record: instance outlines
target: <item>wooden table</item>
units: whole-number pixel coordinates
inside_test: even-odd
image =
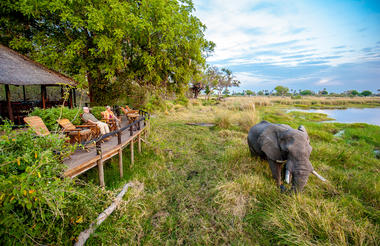
[[[127,117],[128,115],[129,124],[133,122],[138,119],[139,115],[140,114],[128,114]]]

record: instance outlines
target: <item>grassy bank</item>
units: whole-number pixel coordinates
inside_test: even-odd
[[[305,245],[315,244],[336,245],[376,245],[379,240],[380,204],[379,175],[380,161],[374,157],[373,150],[380,147],[380,127],[363,124],[321,124],[317,122],[326,119],[327,115],[296,112],[287,114],[282,110],[271,107],[258,107],[254,102],[228,100],[216,106],[203,106],[199,101],[194,101],[187,107],[176,105],[164,113],[158,113],[152,120],[151,133],[142,154],[136,154],[135,165],[131,167],[128,158],[124,158],[124,167],[126,174],[123,180],[118,179],[117,161],[107,163],[105,169],[107,189],[116,190],[124,183],[130,180],[137,180],[144,184],[144,188],[131,190],[118,210],[105,221],[91,238],[88,245],[103,243],[108,244],[185,244],[212,245],[216,244]],[[281,194],[276,187],[266,161],[250,157],[246,141],[247,128],[262,119],[288,124],[295,127],[302,123],[308,130],[313,148],[311,159],[315,169],[329,180],[329,183],[322,183],[314,177],[310,178],[303,194],[299,195]],[[95,169],[81,178],[97,183],[97,174]],[[202,122],[215,123],[215,127],[206,127],[185,125],[190,122]],[[334,133],[345,130],[341,137],[334,137]],[[124,157],[130,156],[127,150]]]
[[[229,105],[243,105],[247,103],[253,103],[257,106],[284,106],[288,107],[290,106],[302,108],[342,108],[357,107],[361,108],[366,107],[380,107],[380,97],[311,97],[313,96],[298,98],[300,99],[292,99],[291,97],[265,96],[257,96],[255,97],[231,97],[226,99]]]

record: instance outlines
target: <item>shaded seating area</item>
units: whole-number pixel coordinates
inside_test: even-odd
[[[71,156],[64,159],[63,162],[67,167],[63,175],[69,177],[75,177],[97,166],[98,168],[99,180],[100,186],[105,186],[104,173],[103,167],[106,161],[116,155],[119,155],[119,167],[120,177],[123,177],[123,151],[128,145],[130,149],[131,166],[134,162],[134,143],[137,142],[137,149],[140,154],[142,148],[141,144],[144,140],[141,136],[146,136],[149,126],[149,113],[139,109],[136,120],[130,123],[126,120],[121,121],[120,127],[113,131],[103,135],[99,135],[99,128],[95,125],[85,125],[75,126],[67,119],[61,119],[57,121],[64,131],[70,138],[70,143],[80,143],[84,148],[77,148]],[[24,120],[35,132],[39,136],[47,136],[51,133],[43,121],[39,116],[24,117]],[[110,141],[103,141],[108,138]],[[95,148],[90,147],[91,145]]]
[[[62,105],[63,101],[62,99],[50,101],[47,94],[47,87],[54,87],[61,93],[59,98],[63,98],[64,90],[68,89],[70,94],[69,99],[66,105],[72,108],[76,102],[75,101],[75,90],[72,88],[77,84],[74,80],[62,74],[50,69],[39,63],[34,61],[23,55],[7,47],[0,45],[0,84],[4,85],[5,100],[0,100],[0,116],[3,118],[8,118],[16,124],[24,124],[23,118],[35,107],[47,108],[58,105]],[[27,86],[37,86],[41,88],[38,93],[40,100],[27,100]],[[23,97],[20,101],[20,97],[16,100],[12,99],[11,88],[12,87],[22,88]]]

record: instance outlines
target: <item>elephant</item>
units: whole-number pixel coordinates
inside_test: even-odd
[[[306,184],[311,173],[320,179],[325,182],[326,180],[315,171],[314,170],[309,159],[312,149],[307,131],[302,125],[296,130],[285,124],[275,124],[265,121],[261,121],[261,122],[253,126],[249,131],[247,139],[249,148],[252,156],[257,155],[263,158],[266,158],[269,164],[273,177],[283,192],[285,188],[282,184],[282,175],[285,171],[284,179],[286,183],[292,183],[292,187],[291,190],[295,192],[301,192]]]

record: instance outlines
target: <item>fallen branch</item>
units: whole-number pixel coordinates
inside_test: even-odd
[[[80,233],[78,237],[77,242],[73,245],[77,246],[81,246],[84,245],[87,240],[90,236],[103,221],[113,212],[120,203],[122,199],[129,187],[133,187],[135,184],[130,182],[130,183],[125,184],[123,188],[119,194],[118,194],[113,203],[98,216],[95,222],[92,223],[88,229]]]
[[[151,145],[151,143],[146,140],[142,138],[139,138],[145,143]]]

